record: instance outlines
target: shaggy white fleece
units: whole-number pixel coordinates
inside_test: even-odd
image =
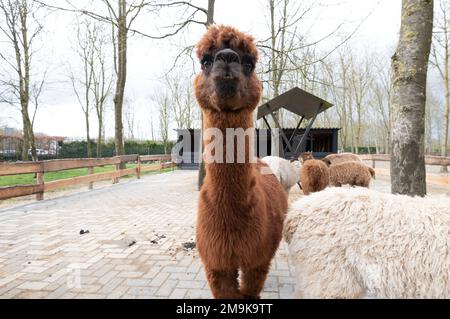
[[[366,188],[330,188],[303,198],[293,203],[285,222],[284,236],[289,245],[290,259],[291,265],[295,267],[296,279],[296,296],[300,298],[361,298],[365,297],[386,298],[450,298],[450,197],[411,197],[377,192]]]
[[[287,160],[279,157],[273,156],[268,156],[261,159],[264,162],[269,166],[272,172],[277,178],[287,193],[289,193],[291,187],[299,182],[300,169],[301,165],[297,164],[292,164]]]

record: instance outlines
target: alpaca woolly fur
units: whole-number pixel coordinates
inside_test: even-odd
[[[360,162],[341,162],[343,163],[333,164],[329,167],[330,177],[330,186],[341,186],[347,184],[353,186],[369,187],[372,178],[375,174],[375,171],[371,168]]]
[[[309,159],[304,162],[300,171],[300,179],[303,191],[306,196],[313,192],[318,192],[326,188],[329,184],[329,169],[323,161],[314,159]]]
[[[450,298],[450,197],[412,197],[382,193],[365,188],[346,188],[329,188],[323,191],[301,199],[293,203],[285,222],[284,236],[289,245],[290,261],[295,268],[296,286],[296,297],[304,298]]]

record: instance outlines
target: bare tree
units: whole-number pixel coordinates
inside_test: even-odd
[[[107,23],[111,26],[114,46],[114,68],[116,81],[114,99],[115,135],[115,151],[116,155],[120,155],[124,154],[123,124],[123,106],[127,73],[127,64],[128,38],[131,32],[151,37],[132,28],[133,23],[143,10],[145,8],[149,8],[155,3],[143,0],[133,1],[119,0],[115,1],[109,0],[102,0],[98,2],[104,7],[99,12],[85,8],[80,8],[71,0],[65,0],[70,7],[59,7],[35,0],[36,2],[49,8],[84,14],[99,21]]]
[[[340,140],[341,148],[345,150],[348,146],[349,141],[352,137],[352,133],[351,129],[352,125],[351,104],[352,95],[349,89],[350,85],[350,78],[351,66],[345,49],[339,49],[336,60],[332,60],[322,63],[326,77],[324,79],[329,87],[331,96],[336,105],[335,110],[339,119],[338,124],[341,129],[340,134]]]
[[[271,0],[266,0],[269,16],[269,30],[267,38],[262,40],[257,43],[262,53],[262,58],[265,62],[261,72],[263,76],[263,83],[268,84],[263,99],[272,98],[278,96],[283,89],[287,89],[289,73],[301,71],[305,78],[311,80],[311,77],[306,66],[313,65],[320,62],[324,62],[332,53],[336,51],[349,41],[358,30],[366,19],[370,16],[371,12],[357,25],[355,29],[346,36],[340,39],[337,44],[320,55],[316,54],[315,49],[318,44],[333,36],[341,29],[345,22],[343,21],[327,34],[321,38],[312,42],[308,37],[310,29],[314,27],[314,23],[308,26],[306,23],[307,17],[312,11],[320,7],[330,7],[339,5],[339,3],[331,4],[327,4],[317,1]],[[284,124],[284,116],[283,111],[277,111],[274,118],[279,122],[273,124],[276,126]],[[313,78],[317,69],[311,68]],[[311,60],[311,56],[316,57]]]
[[[433,20],[433,0],[402,0],[402,8],[400,38],[396,51],[392,58],[392,85],[391,108],[392,124],[391,141],[392,145],[391,162],[391,174],[392,192],[397,193],[422,196],[426,195],[426,175],[424,159],[424,127],[427,77],[427,69],[432,38]]]
[[[160,93],[155,95],[154,100],[157,104],[158,108],[159,120],[159,124],[160,136],[164,146],[164,151],[166,155],[168,153],[169,131],[170,119],[171,121],[170,114],[170,104],[168,95],[165,91],[164,93]]]
[[[107,51],[106,47],[109,40],[105,33],[104,34],[100,27],[98,39],[93,43],[95,52],[94,59],[91,66],[93,75],[91,89],[93,97],[93,102],[97,116],[98,128],[96,154],[97,158],[102,156],[102,150],[104,123],[104,117],[106,101],[111,92],[114,77],[109,71],[107,64]]]
[[[47,71],[44,71],[43,75],[41,80],[37,82],[36,81],[31,84],[30,93],[32,104],[34,104],[34,108],[33,113],[31,119],[31,125],[34,133],[34,125],[36,116],[39,106],[39,102],[42,91],[46,82],[47,76]]]
[[[444,88],[444,107],[443,118],[444,122],[442,134],[441,156],[447,156],[449,128],[450,106],[450,94],[449,71],[450,47],[450,13],[449,2],[445,0],[441,0],[439,3],[439,9],[434,28],[430,63],[438,70],[442,80]],[[440,172],[448,172],[447,166],[443,166]]]
[[[384,150],[385,153],[390,153],[390,148],[389,143],[391,127],[390,120],[390,115],[391,77],[390,69],[380,60],[376,59],[372,62],[375,68],[374,73],[374,78],[371,82],[370,87],[370,93],[369,104],[374,111],[377,119],[381,122],[382,126],[379,133]]]
[[[363,108],[366,101],[367,93],[368,95],[369,86],[372,81],[371,68],[371,63],[369,57],[366,56],[362,62],[355,61],[355,57],[351,51],[350,56],[352,60],[351,63],[352,67],[351,71],[350,80],[351,90],[353,95],[354,105],[356,110],[356,114],[357,118],[355,127],[356,132],[354,132],[354,149],[358,154],[361,144],[361,131],[363,123]]]
[[[427,90],[427,95],[425,115],[425,154],[432,154],[436,145],[433,140],[433,135],[438,136],[438,143],[437,145],[439,149],[441,144],[440,135],[441,128],[442,118],[436,115],[441,113],[442,102],[438,99],[435,93],[429,87]],[[441,119],[441,121],[436,121],[437,119]]]
[[[135,131],[136,123],[135,108],[134,99],[130,97],[126,97],[124,103],[124,112],[123,110],[125,121],[126,129],[127,135],[126,133],[127,139],[134,140],[135,138]]]
[[[262,51],[263,58],[267,60],[268,69],[261,72],[269,74],[268,79],[263,80],[268,86],[267,98],[273,98],[279,95],[283,79],[289,68],[292,68],[289,62],[293,59],[293,54],[301,48],[304,43],[303,38],[297,34],[297,24],[312,7],[303,8],[302,4],[298,2],[287,0],[276,1],[274,0],[267,0],[270,17],[269,25],[270,33],[269,37],[259,42],[258,45]],[[283,111],[274,112],[275,120],[274,126],[283,125]]]
[[[94,77],[94,61],[96,52],[95,48],[95,44],[98,40],[98,30],[96,25],[89,20],[85,19],[82,23],[78,23],[77,30],[77,51],[82,67],[82,78],[77,78],[75,75],[76,71],[72,70],[71,69],[70,76],[71,85],[83,112],[85,119],[86,136],[87,146],[87,156],[92,158],[92,144],[90,136],[90,124],[91,102],[91,94]]]
[[[198,108],[195,107],[195,99],[193,95],[192,84],[190,80],[182,80],[181,70],[179,70],[179,73],[175,73],[167,74],[165,80],[166,85],[170,93],[170,106],[173,117],[178,128],[192,128],[198,112]]]
[[[37,155],[32,120],[36,114],[30,117],[29,107],[31,96],[31,91],[34,83],[31,75],[32,63],[32,59],[35,52],[33,49],[33,44],[43,28],[39,22],[37,17],[39,9],[33,2],[25,0],[0,0],[0,11],[1,17],[0,32],[5,36],[6,40],[14,52],[12,58],[5,53],[0,53],[0,58],[9,69],[13,71],[14,75],[10,80],[5,79],[1,79],[0,83],[7,91],[7,97],[3,96],[2,101],[13,105],[19,104],[22,116],[23,132],[22,160],[28,160],[28,151],[31,147],[32,159],[37,161]],[[41,93],[44,81],[40,81],[42,85],[38,85],[34,95],[36,101]]]

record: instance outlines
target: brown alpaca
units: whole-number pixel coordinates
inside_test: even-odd
[[[329,178],[330,178],[328,166],[324,162],[320,160],[311,159],[304,162],[300,172],[300,178],[302,189],[305,195],[308,195],[313,192],[317,192],[322,190],[326,188],[329,184]]]
[[[358,155],[351,153],[340,153],[338,154],[330,154],[323,158],[322,161],[323,161],[329,166],[335,164],[352,161],[357,162],[362,162],[362,161]]]
[[[346,184],[353,186],[359,186],[368,188],[370,184],[371,180],[375,175],[375,171],[370,167],[367,166],[362,163],[349,161],[337,164],[330,165],[330,185],[339,187]]]
[[[199,254],[204,265],[208,283],[215,298],[258,298],[262,290],[270,265],[282,237],[283,223],[288,204],[286,192],[273,174],[262,174],[261,167],[266,166],[265,171],[270,171],[264,163],[254,161],[250,146],[253,145],[252,136],[245,139],[245,163],[231,163],[205,162],[206,176],[200,192],[196,234],[196,241]],[[261,84],[254,71],[255,64],[258,58],[258,53],[252,37],[226,26],[210,26],[206,33],[197,45],[197,53],[202,65],[202,70],[195,78],[195,95],[203,113],[205,129],[218,128],[223,134],[223,157],[231,156],[236,161],[237,153],[236,144],[230,151],[226,147],[226,128],[241,128],[245,130],[253,127],[253,112],[260,99],[261,93]],[[242,273],[240,286],[238,281],[239,269]],[[213,140],[204,140],[205,145]]]

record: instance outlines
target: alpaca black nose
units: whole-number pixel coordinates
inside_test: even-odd
[[[238,54],[234,51],[232,49],[226,48],[228,49],[224,49],[216,53],[215,57],[214,62],[218,61],[222,61],[228,64],[235,62],[240,64],[240,58]]]

